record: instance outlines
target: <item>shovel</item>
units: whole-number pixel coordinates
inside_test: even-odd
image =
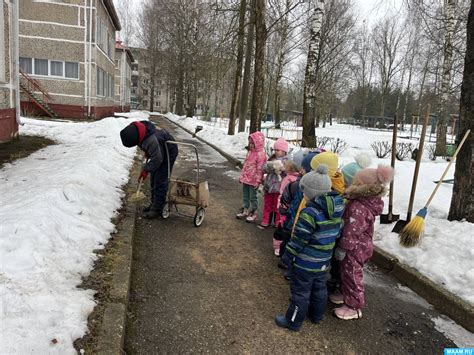
[[[430,105],[428,105],[426,115],[425,115],[419,144],[417,157],[416,158],[415,168],[410,196],[409,203],[406,220],[399,220],[395,225],[392,232],[396,233],[400,233],[405,226],[410,222],[412,214],[414,199],[416,191],[417,179],[418,179],[419,169],[421,163],[421,159],[423,155],[424,144],[427,127],[428,122],[430,115]]]
[[[388,214],[382,214],[380,217],[380,224],[390,224],[394,222],[399,220],[399,215],[393,214],[393,198],[394,182],[394,178],[390,184],[389,197],[389,201]],[[394,124],[392,136],[391,164],[391,168],[395,170],[396,152],[397,131],[398,129],[398,116],[396,113],[394,116]]]
[[[137,203],[145,199],[146,199],[146,195],[141,191],[141,187],[143,182],[143,179],[140,179],[136,193],[129,197],[128,201],[131,203]]]

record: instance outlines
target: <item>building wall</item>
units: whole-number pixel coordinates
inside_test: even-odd
[[[131,66],[132,64],[126,50],[120,49],[116,49],[116,57],[115,80],[115,101],[116,111],[126,112],[130,111],[131,105]]]
[[[13,64],[12,59],[12,53],[13,47],[11,31],[11,11],[13,11],[13,7],[10,7],[4,0],[0,0],[0,28],[2,32],[0,34],[0,143],[8,141],[17,136],[18,136],[18,125],[16,120],[15,97],[17,91],[14,86],[12,71]]]
[[[28,58],[45,59],[49,60],[49,73],[45,76],[34,72],[30,75],[53,97],[49,104],[61,117],[83,117],[88,115],[87,106],[91,107],[91,116],[98,118],[113,114],[114,103],[113,92],[115,44],[115,26],[101,0],[93,0],[92,24],[90,24],[90,13],[83,0],[20,0],[20,56],[23,61],[29,61]],[[109,35],[110,41],[113,48],[109,54],[106,48],[102,49],[96,44],[98,17]],[[52,65],[57,66],[63,61],[63,77],[52,76]],[[100,73],[102,80],[107,77],[107,85],[112,88],[104,94],[101,86],[97,81]],[[89,30],[90,25],[92,30],[91,64],[87,55],[90,41]],[[22,106],[36,107],[27,103],[29,99],[23,94],[22,99]],[[75,69],[71,69],[71,63],[76,63],[78,70],[77,76]],[[69,77],[65,77],[67,72],[66,65],[69,65]],[[32,59],[32,66],[36,65],[36,61]],[[90,75],[87,74],[90,67]]]

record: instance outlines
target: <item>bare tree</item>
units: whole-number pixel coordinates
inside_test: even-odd
[[[471,5],[468,17],[467,28],[466,52],[465,56],[463,80],[461,89],[460,112],[460,120],[461,126],[459,139],[470,128],[471,133],[459,154],[456,163],[455,178],[454,182],[453,193],[448,219],[451,220],[460,220],[465,219],[469,222],[474,223],[474,196],[473,192],[474,184],[474,161],[473,157],[474,143],[474,41],[474,2],[471,1]]]
[[[378,68],[381,82],[381,93],[380,116],[385,116],[385,110],[386,100],[394,77],[399,70],[402,62],[402,60],[399,56],[404,33],[400,28],[396,18],[394,17],[387,19],[383,19],[375,26],[373,31],[374,51],[374,58]]]
[[[235,114],[237,110],[238,103],[238,99],[240,94],[240,89],[242,74],[243,59],[244,51],[245,29],[245,17],[247,4],[247,0],[240,0],[239,17],[239,24],[237,38],[237,59],[233,92],[230,112],[229,119],[228,134],[232,136],[235,132]]]
[[[321,34],[321,30],[324,13],[324,0],[317,0],[313,12],[311,22],[309,46],[306,66],[304,88],[304,95],[303,100],[304,104],[303,109],[303,123],[302,146],[305,147],[314,147],[316,142],[315,135],[315,121],[314,112],[316,96],[316,87],[318,62]]]
[[[256,35],[255,58],[254,81],[253,86],[250,125],[250,133],[260,130],[263,110],[263,100],[265,77],[265,57],[267,33],[266,23],[265,19],[266,7],[265,0],[255,0],[255,27]]]

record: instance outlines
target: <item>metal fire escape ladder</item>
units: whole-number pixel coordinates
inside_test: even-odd
[[[39,84],[39,82],[31,77],[20,68],[20,81],[19,85],[22,92],[37,106],[49,116],[53,118],[57,118],[59,117],[55,111],[48,105],[48,101],[52,99],[48,92]]]

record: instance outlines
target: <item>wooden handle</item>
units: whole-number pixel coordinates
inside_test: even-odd
[[[424,118],[422,131],[416,160],[414,176],[413,177],[412,186],[409,203],[407,216],[407,220],[410,220],[413,207],[414,199],[416,191],[417,179],[418,179],[419,169],[421,163],[421,159],[423,155],[424,144],[427,127],[430,114],[431,105],[428,104],[426,114]]]
[[[391,165],[392,169],[395,169],[396,151],[397,134],[398,126],[398,114],[394,114],[394,124],[392,136],[392,142],[391,161]],[[394,179],[390,182],[389,197],[389,209],[388,211],[390,219],[392,216],[393,205],[394,187]]]
[[[136,193],[137,197],[138,196],[141,189],[142,183],[143,183],[143,179],[141,178],[140,177],[138,187]]]
[[[433,200],[434,196],[442,183],[450,167],[455,160],[459,151],[460,151],[470,132],[470,130],[467,130],[464,136],[456,150],[451,160],[445,169],[441,177],[436,186],[425,205],[425,208],[427,208]]]

